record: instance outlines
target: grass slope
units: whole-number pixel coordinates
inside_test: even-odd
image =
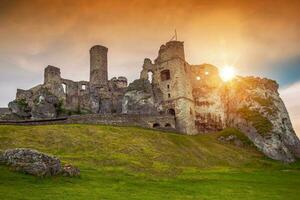
[[[218,142],[217,137],[221,135],[235,134],[243,140],[247,140],[235,130],[230,129],[214,134],[198,136],[188,136],[133,127],[120,127],[89,125],[50,125],[48,126],[0,126],[0,150],[18,147],[27,147],[58,156],[63,162],[72,163],[81,169],[81,177],[77,178],[58,177],[38,178],[23,174],[10,171],[6,166],[0,166],[0,199],[298,199],[300,193],[299,189],[300,179],[300,164],[287,165],[267,159],[253,147],[240,148],[230,144],[223,144]]]

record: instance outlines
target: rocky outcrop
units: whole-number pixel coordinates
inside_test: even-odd
[[[155,99],[151,83],[148,80],[144,79],[140,79],[136,80],[128,86],[127,91],[124,96],[122,104],[122,113],[127,114],[157,114],[158,112],[157,104],[155,104]]]
[[[31,109],[25,99],[21,99],[19,100],[15,100],[9,103],[8,106],[12,114],[14,114],[22,118],[26,118],[31,117]]]
[[[71,165],[65,165],[63,168],[60,161],[58,158],[44,154],[35,150],[22,148],[15,149],[10,149],[6,151],[0,155],[0,163],[10,166],[13,170],[41,177],[42,176],[53,176],[61,174],[67,176],[76,176],[80,175],[80,171],[76,168]]]
[[[223,101],[227,108],[227,127],[233,127],[237,128],[246,134],[251,141],[267,156],[273,159],[288,162],[293,162],[295,159],[300,157],[300,142],[294,131],[287,111],[284,104],[281,99],[278,92],[278,84],[274,81],[267,79],[249,77],[239,78],[227,84],[224,89],[224,97]]]
[[[58,114],[59,110],[58,111],[60,104],[59,98],[49,93],[42,93],[34,104],[32,108],[32,118],[42,119],[45,118],[56,118]]]
[[[8,114],[2,118],[4,119],[30,119],[28,118],[35,119],[56,118],[60,111],[61,104],[59,98],[51,93],[47,88],[42,86],[38,86],[29,90],[18,90],[17,96],[16,100],[10,102],[8,106],[12,114]]]

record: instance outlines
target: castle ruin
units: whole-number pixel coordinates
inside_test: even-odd
[[[269,79],[256,77],[238,77],[228,82],[223,82],[219,75],[218,68],[210,64],[192,65],[185,60],[184,44],[180,41],[170,41],[160,47],[157,58],[152,62],[149,58],[145,58],[139,78],[128,85],[126,77],[114,77],[108,81],[107,48],[99,45],[93,46],[90,50],[90,80],[77,82],[62,78],[59,68],[52,66],[45,67],[44,83],[27,90],[18,89],[15,100],[9,103],[9,112],[5,108],[0,111],[0,123],[8,123],[12,120],[29,120],[37,122],[42,119],[51,119],[56,120],[64,116],[68,121],[63,123],[89,123],[119,125],[131,125],[152,128],[161,128],[171,130],[190,135],[214,132],[228,128],[236,128],[245,134],[264,154],[273,159],[291,162],[300,157],[300,142],[296,135],[283,102],[278,92],[278,84],[274,81]]]
[[[215,66],[207,64],[199,65],[189,65],[185,59],[184,46],[183,42],[177,41],[170,41],[160,47],[158,56],[153,62],[147,58],[145,59],[139,79],[128,86],[126,77],[114,77],[108,81],[108,73],[107,58],[108,48],[99,45],[93,46],[90,50],[90,80],[75,82],[61,77],[60,69],[53,66],[49,66],[45,68],[44,79],[44,84],[35,87],[29,90],[17,90],[16,100],[19,101],[23,100],[27,103],[29,108],[26,117],[36,118],[55,118],[60,114],[55,111],[58,105],[50,106],[40,101],[45,101],[45,90],[58,99],[53,102],[47,102],[51,104],[60,104],[63,110],[71,113],[90,114],[88,113],[101,114],[106,114],[113,113],[117,114],[160,115],[166,115],[173,116],[174,122],[166,124],[183,133],[194,134],[222,130],[225,125],[225,120],[224,109],[219,96],[213,95],[218,93],[218,88],[222,85],[222,81],[219,76],[218,70]],[[155,122],[154,127],[165,126]],[[43,105],[38,107],[34,104]]]

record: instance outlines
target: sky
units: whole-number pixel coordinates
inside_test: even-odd
[[[191,64],[211,63],[219,67],[232,64],[240,75],[251,75],[265,77],[276,80],[280,85],[280,93],[286,104],[296,131],[300,134],[300,79],[300,2],[296,0],[263,0],[241,1],[229,0],[225,1],[177,0],[77,0],[0,0],[0,107],[5,107],[9,101],[13,100],[17,88],[28,89],[35,85],[43,82],[43,70],[48,65],[53,65],[61,68],[62,77],[74,80],[89,80],[89,50],[91,46],[98,44],[108,46],[109,77],[118,76],[125,76],[131,81],[139,77],[144,58],[155,59],[160,45],[170,40],[177,29],[178,40],[184,41],[185,47],[186,60]]]

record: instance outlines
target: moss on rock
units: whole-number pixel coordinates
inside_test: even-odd
[[[263,136],[267,135],[271,130],[272,130],[273,126],[269,119],[268,119],[260,114],[258,111],[252,110],[246,107],[244,107],[240,109],[239,108],[238,112],[244,119],[252,123],[252,124],[257,131],[257,132]]]

